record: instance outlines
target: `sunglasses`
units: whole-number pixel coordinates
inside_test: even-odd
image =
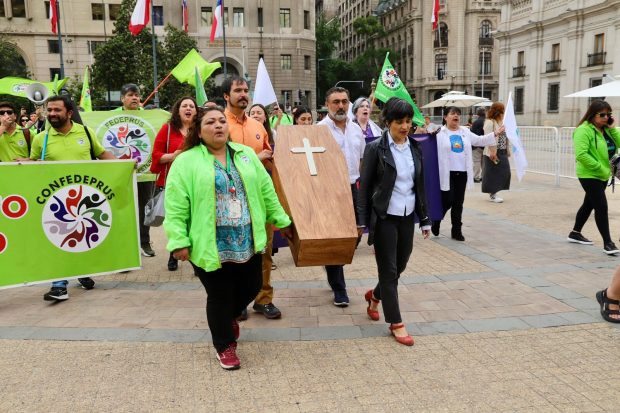
[[[0,116],[2,116],[6,114],[11,115],[15,114],[13,110],[0,110]]]
[[[612,116],[612,112],[603,112],[595,114],[602,118],[607,117],[608,117]]]

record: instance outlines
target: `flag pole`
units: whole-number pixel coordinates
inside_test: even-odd
[[[157,77],[158,79],[157,70],[157,64],[156,37],[154,23],[154,8],[152,3],[151,6],[151,18],[152,40],[152,47],[153,69],[153,81],[154,89],[152,93],[154,96],[154,106],[159,108],[159,101],[158,88]]]
[[[60,65],[60,72],[59,74],[61,79],[64,78],[64,64],[63,53],[61,33],[60,16],[60,0],[56,0],[56,17],[57,19],[56,23],[58,38],[59,51]]]
[[[172,72],[171,72],[161,81],[160,81],[153,91],[142,103],[144,105],[154,96],[163,85],[163,84],[167,82],[172,74]]]
[[[227,18],[225,11],[224,0],[222,0],[222,7],[221,11],[223,16],[222,23],[223,45],[224,61],[224,65],[223,69],[224,77],[225,79],[227,76],[227,65],[226,44],[226,30],[225,32],[226,16]]]

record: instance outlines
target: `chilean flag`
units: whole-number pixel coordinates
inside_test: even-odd
[[[432,25],[432,29],[435,30],[438,28],[439,13],[440,7],[439,0],[434,0],[433,11],[432,17],[431,19]]]
[[[55,0],[50,0],[50,11],[49,15],[50,15],[51,28],[53,33],[57,35],[57,20],[58,22],[57,15],[57,1]]]
[[[222,0],[217,0],[214,16],[213,14],[213,20],[211,32],[210,37],[210,42],[213,42],[215,39],[223,36],[223,26],[224,24],[223,19]]]
[[[151,0],[137,0],[136,4],[130,19],[129,25],[129,29],[132,35],[136,36],[148,25],[150,17],[150,4]]]
[[[183,28],[186,33],[188,33],[188,23],[189,19],[188,10],[187,0],[183,0],[182,3],[182,17],[183,23],[182,21]]]

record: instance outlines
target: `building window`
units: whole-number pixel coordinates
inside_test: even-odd
[[[58,54],[59,52],[59,46],[57,38],[56,40],[47,40],[48,49],[48,53],[53,54]]]
[[[602,78],[590,78],[589,81],[589,86],[590,88],[594,87],[599,86],[602,84]],[[605,98],[603,97],[590,97],[588,100],[588,105],[590,105],[593,101],[598,100],[602,100]]]
[[[58,76],[60,79],[60,68],[49,68],[50,77],[50,81],[54,80],[55,76]]]
[[[310,25],[310,11],[304,10],[304,29],[306,30],[310,30],[311,26]]]
[[[163,26],[164,24],[164,19],[163,6],[152,6],[153,20],[153,25],[156,26]]]
[[[490,21],[489,20],[485,20],[481,23],[480,30],[480,38],[487,38],[491,37],[491,30],[492,26]]]
[[[110,20],[115,22],[118,18],[120,11],[121,5],[119,4],[109,4],[108,9],[108,15]]]
[[[304,55],[304,70],[311,70],[311,57],[308,55]]]
[[[437,30],[435,30],[435,34],[434,47],[448,47],[448,27],[446,23],[442,22],[440,22]]]
[[[212,25],[213,17],[213,12],[212,7],[201,7],[201,25],[204,26],[210,26]]]
[[[482,51],[479,55],[479,64],[480,62],[479,70],[479,74],[482,75],[489,75],[491,72],[491,59],[492,55],[491,52],[487,51]]]
[[[92,20],[98,21],[106,19],[105,18],[105,13],[104,4],[100,3],[91,3],[91,8]]]
[[[601,33],[594,36],[594,51],[595,53],[599,53],[604,51],[604,33]]]
[[[90,55],[94,55],[97,48],[105,43],[104,41],[88,41],[87,43],[88,51]]]
[[[515,87],[514,91],[515,99],[514,97],[514,102],[515,114],[523,114],[524,102],[524,88],[522,87]]]
[[[233,27],[244,27],[244,9],[242,8],[233,8]]]
[[[604,35],[605,34],[601,33],[594,36],[594,53],[588,55],[588,60],[587,65],[588,67],[592,66],[601,65],[605,64],[605,57],[606,53],[604,50],[605,45],[604,42]]]
[[[257,19],[258,27],[263,27],[263,8],[259,6],[257,14]]]
[[[560,45],[561,44],[557,43],[552,45],[551,52],[551,60],[546,62],[546,73],[559,72],[561,69],[560,48]]]
[[[16,18],[25,18],[26,16],[25,0],[12,0],[11,3],[12,16]]]
[[[437,78],[437,80],[443,80],[446,74],[447,64],[447,55],[445,54],[437,54],[435,57],[435,71]]]
[[[50,1],[44,1],[45,13],[46,19],[50,19]],[[4,5],[2,1],[0,1],[0,17],[4,17],[3,10],[4,12]]]
[[[2,1],[0,1],[0,17],[6,17],[5,7],[4,6],[4,2]],[[48,11],[49,9],[49,2],[46,1],[47,5]],[[49,17],[50,16],[46,17],[49,18]],[[49,11],[48,12],[49,14]]]
[[[282,55],[281,56],[281,70],[291,70],[292,68],[292,56],[289,54],[284,54]]]
[[[547,113],[557,113],[559,110],[559,99],[560,83],[552,83],[548,85],[547,106]]]
[[[280,26],[282,28],[286,28],[291,27],[291,18],[290,9],[286,8],[280,8],[279,16]]]

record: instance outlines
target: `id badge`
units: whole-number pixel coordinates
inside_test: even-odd
[[[229,212],[229,217],[230,219],[239,220],[241,217],[241,202],[237,199],[231,199],[228,204]]]

